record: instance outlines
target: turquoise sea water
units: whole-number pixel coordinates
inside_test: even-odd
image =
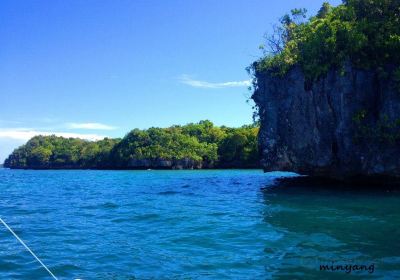
[[[32,171],[0,169],[0,215],[48,266],[59,279],[321,279],[400,279],[400,196],[392,193],[321,190],[302,188],[270,188],[274,179],[286,173],[264,173],[258,170],[196,171]],[[50,279],[47,273],[0,223],[0,279]],[[366,271],[320,271],[320,265],[373,265],[373,273]]]

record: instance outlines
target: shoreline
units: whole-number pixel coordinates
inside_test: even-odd
[[[265,173],[262,168],[252,167],[246,167],[224,168],[195,168],[191,169],[187,168],[188,169],[182,168],[183,169],[165,168],[111,168],[18,168],[0,167],[0,169],[19,170],[31,170],[35,171],[60,170],[68,170],[97,171],[150,171],[186,171],[191,170],[189,171],[202,170],[259,170],[264,172]]]

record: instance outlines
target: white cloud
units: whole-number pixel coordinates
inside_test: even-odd
[[[107,136],[95,134],[86,134],[76,133],[60,132],[38,131],[33,129],[21,128],[17,128],[15,129],[0,129],[0,139],[3,138],[13,139],[18,140],[22,140],[26,141],[35,136],[39,135],[48,136],[52,135],[61,136],[67,138],[77,138],[89,140],[93,141],[98,140],[104,139]]]
[[[67,123],[67,127],[70,129],[79,129],[98,130],[113,130],[117,128],[115,127],[99,123]]]
[[[241,87],[246,87],[251,86],[251,80],[235,81],[224,82],[220,82],[214,83],[216,82],[210,82],[192,79],[190,76],[186,75],[181,75],[179,79],[181,83],[194,87],[201,88],[216,89],[220,88]]]

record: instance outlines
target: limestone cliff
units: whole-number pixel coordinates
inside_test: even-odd
[[[400,94],[389,66],[384,75],[378,72],[355,69],[349,63],[341,70],[330,70],[326,76],[311,84],[307,83],[300,67],[294,67],[282,78],[267,72],[255,72],[255,91],[252,97],[258,107],[261,125],[259,136],[259,144],[262,155],[262,164],[265,171],[279,170],[292,171],[307,175],[328,177],[338,179],[346,179],[382,176],[400,177]]]

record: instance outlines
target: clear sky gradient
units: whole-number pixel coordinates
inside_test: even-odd
[[[96,139],[104,136],[121,137],[133,128],[163,127],[209,119],[218,125],[239,126],[252,122],[252,104],[245,103],[251,93],[247,90],[249,77],[244,69],[261,55],[258,46],[263,43],[263,36],[280,17],[291,9],[303,7],[308,9],[310,15],[314,15],[324,1],[310,0],[299,1],[289,0],[272,1],[262,0],[157,0],[26,0],[22,1],[1,0],[0,8],[0,163],[15,148],[34,135],[56,133],[60,135]],[[341,0],[331,0],[330,4],[337,5]]]

